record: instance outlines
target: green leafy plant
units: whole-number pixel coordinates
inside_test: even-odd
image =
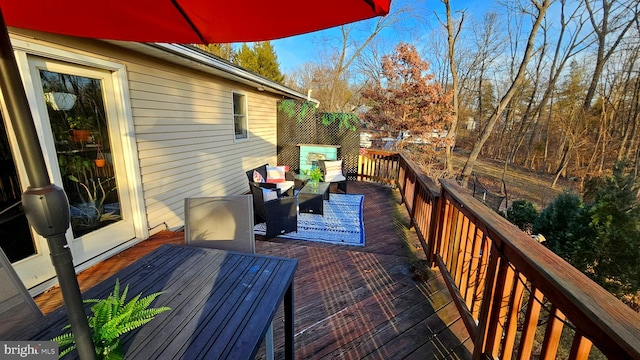
[[[120,294],[120,282],[117,278],[113,291],[106,299],[88,299],[83,302],[95,304],[91,307],[93,315],[87,318],[89,326],[92,332],[92,339],[98,359],[123,359],[120,336],[149,322],[157,315],[171,309],[167,307],[149,308],[149,305],[163,292],[159,292],[143,297],[141,293],[125,303],[128,291],[128,284]],[[61,358],[76,348],[74,333],[68,332],[51,339],[57,342],[61,350],[59,355]],[[71,325],[66,325],[62,330],[69,330]]]
[[[512,202],[511,206],[507,209],[507,218],[510,222],[514,224],[524,231],[530,233],[532,232],[532,227],[538,216],[538,212],[533,203],[527,200],[521,199]]]
[[[94,129],[95,125],[95,121],[94,121],[93,117],[78,116],[74,117],[68,116],[67,120],[71,129],[80,130],[90,130]]]
[[[308,101],[301,102],[297,102],[291,99],[284,99],[278,104],[277,109],[285,114],[290,118],[295,118],[298,123],[302,122],[306,117],[308,113],[314,114],[316,110],[316,104],[312,102]]]
[[[359,121],[356,115],[352,113],[321,113],[321,121],[324,126],[328,126],[336,122],[338,122],[339,129],[345,128],[352,131],[356,131],[356,126],[359,125]]]
[[[77,155],[70,156],[64,155],[59,155],[59,163],[62,175],[76,184],[80,202],[72,204],[82,215],[72,217],[72,224],[80,226],[91,226],[102,221],[112,221],[117,220],[121,217],[113,212],[106,212],[104,208],[105,201],[110,193],[116,191],[115,178],[111,177],[103,179],[94,175],[93,161]]]
[[[310,180],[316,182],[323,180],[323,174],[320,168],[316,166],[315,166],[308,170],[303,170],[303,174],[309,177]]]

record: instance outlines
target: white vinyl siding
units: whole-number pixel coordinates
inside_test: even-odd
[[[150,229],[164,223],[171,228],[183,225],[184,197],[218,196],[244,193],[249,191],[245,171],[265,163],[275,163],[276,153],[276,98],[259,92],[244,91],[247,107],[248,126],[252,135],[242,142],[235,143],[232,89],[238,88],[237,84],[208,75],[175,69],[151,68],[147,65],[128,64],[131,100],[142,178],[142,184]]]
[[[243,194],[249,190],[245,171],[266,163],[275,164],[277,156],[277,102],[282,96],[260,91],[253,87],[126,49],[114,44],[91,39],[71,38],[58,35],[16,30],[27,34],[29,41],[40,42],[95,58],[121,63],[126,70],[127,89],[122,91],[130,101],[130,112],[135,130],[126,136],[135,137],[140,174],[137,185],[142,189],[146,224],[151,234],[163,229],[165,223],[170,229],[184,225],[184,198]],[[249,134],[248,139],[236,142],[234,132],[232,91],[237,91],[246,95],[248,127]],[[166,54],[168,58],[177,56]]]

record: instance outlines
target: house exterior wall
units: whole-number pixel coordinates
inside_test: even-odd
[[[13,29],[12,35],[25,39],[89,56],[123,64],[126,70],[128,97],[139,165],[138,185],[142,190],[146,223],[150,235],[163,229],[181,227],[184,222],[184,198],[241,194],[248,190],[245,171],[265,163],[276,164],[277,153],[276,104],[280,96],[210,74],[181,66],[111,44],[89,39],[80,39]],[[234,140],[232,96],[233,90],[247,95],[248,111],[248,139]]]
[[[276,156],[276,98],[231,82],[183,69],[166,67],[162,64],[140,64],[128,63],[128,72],[132,111],[135,128],[145,203],[150,229],[164,223],[171,227],[182,225],[184,201],[185,197],[216,196],[245,193],[248,189],[245,171],[265,163],[274,163]],[[247,139],[235,140],[233,125],[232,91],[239,91],[247,96],[249,132]]]

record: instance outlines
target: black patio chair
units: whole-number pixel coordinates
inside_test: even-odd
[[[297,199],[293,196],[286,197],[281,195],[279,190],[275,190],[265,189],[251,182],[250,187],[253,198],[254,211],[256,218],[256,224],[264,221],[266,225],[265,234],[266,238],[272,238],[281,234],[297,231]]]
[[[291,172],[286,172],[285,175],[286,179],[282,182],[278,182],[274,183],[268,182],[267,170],[268,164],[263,165],[256,168],[245,172],[246,173],[249,183],[263,188],[272,189],[277,189],[285,196],[293,196],[295,183],[294,178],[295,174]],[[262,182],[256,181],[254,176],[256,172],[259,174],[263,181]]]
[[[337,189],[341,191],[346,194],[347,192],[347,178],[346,173],[343,166],[342,160],[319,160],[318,164],[323,174],[324,178],[323,182],[329,182],[332,184],[337,184]],[[327,162],[332,169],[327,170]],[[340,162],[338,170],[338,162]]]

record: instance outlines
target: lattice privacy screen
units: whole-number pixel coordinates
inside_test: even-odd
[[[308,102],[295,102],[293,106],[288,106],[286,111],[279,105],[277,116],[278,132],[277,137],[278,155],[278,164],[289,165],[292,170],[299,172],[300,157],[298,144],[314,144],[337,145],[341,146],[338,150],[338,158],[343,160],[343,166],[347,172],[349,180],[354,180],[357,173],[359,149],[359,125],[355,131],[340,127],[338,121],[328,125],[323,125],[321,120],[322,114],[311,110]]]

